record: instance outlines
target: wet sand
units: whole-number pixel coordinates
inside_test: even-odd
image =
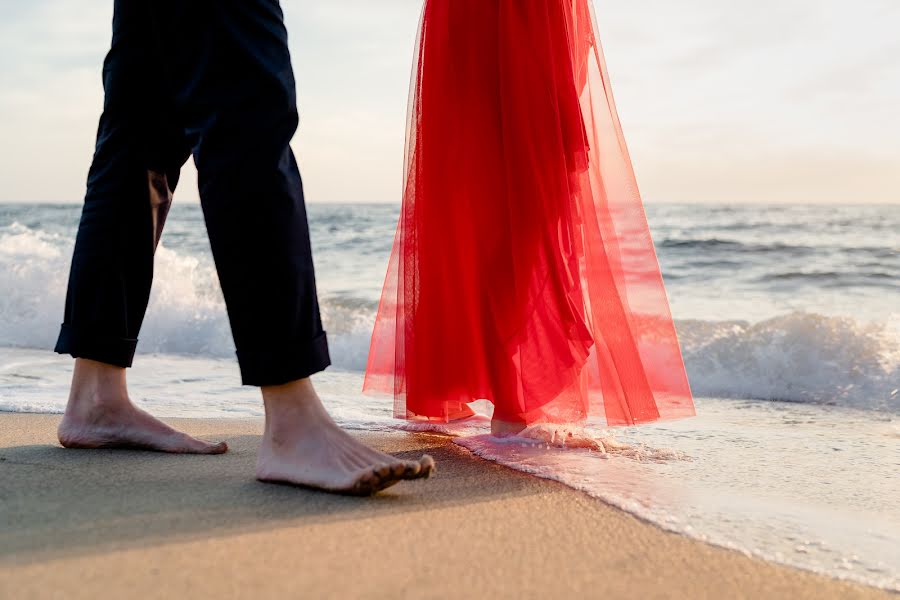
[[[62,450],[54,440],[59,416],[0,413],[0,598],[154,598],[199,597],[307,598],[552,598],[576,595],[583,598],[898,598],[889,593],[772,564],[666,532],[557,483],[531,477],[476,458],[441,436],[401,433],[356,435],[377,448],[409,458],[428,451],[438,462],[438,474],[429,481],[401,484],[373,498],[358,499],[254,482],[252,475],[262,421],[166,419],[172,424],[204,439],[227,439],[232,451],[222,456],[174,456],[144,452]]]

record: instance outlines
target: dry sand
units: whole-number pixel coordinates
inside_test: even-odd
[[[813,598],[897,598],[892,594],[771,564],[666,532],[554,482],[534,478],[479,459],[441,437],[421,434],[359,434],[360,438],[383,450],[409,457],[428,451],[438,461],[438,474],[430,481],[402,484],[372,499],[338,497],[301,489],[257,483],[251,478],[261,427],[260,421],[168,420],[171,424],[208,439],[227,439],[232,451],[219,457],[175,456],[144,452],[62,450],[55,441],[56,416],[0,413],[0,598],[317,598]]]

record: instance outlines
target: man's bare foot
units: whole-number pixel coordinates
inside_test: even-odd
[[[528,426],[524,423],[520,422],[503,421],[498,419],[491,419],[491,435],[500,437],[510,435],[515,435],[520,433]]]
[[[125,375],[125,369],[81,358],[76,361],[69,399],[65,414],[58,430],[58,438],[63,447],[86,449],[109,448],[141,449],[172,453],[197,454],[222,454],[228,449],[224,442],[211,443],[191,437],[172,428],[133,405],[128,397]]]
[[[432,457],[425,455],[414,461],[402,460],[365,446],[339,427],[328,415],[308,378],[280,386],[263,387],[263,394],[266,411],[266,425],[257,463],[257,479],[264,482],[296,485],[330,492],[354,495],[370,495],[403,481],[427,478],[433,473],[435,466]]]

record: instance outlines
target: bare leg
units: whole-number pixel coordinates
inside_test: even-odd
[[[331,492],[358,495],[370,495],[404,480],[428,478],[434,470],[434,459],[426,455],[416,461],[406,461],[372,449],[359,442],[339,427],[331,418],[323,406],[309,378],[278,386],[265,386],[262,390],[266,413],[266,425],[257,465],[257,479],[266,482],[292,484]]]
[[[59,441],[66,448],[94,449],[99,448],[121,448],[142,449],[173,453],[206,454],[219,454],[227,451],[227,445],[223,442],[213,444],[197,439],[177,431],[132,404],[128,396],[125,369],[91,360],[78,358],[75,362],[74,374],[66,412],[58,430]]]

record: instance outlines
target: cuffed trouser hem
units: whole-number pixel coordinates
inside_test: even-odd
[[[131,367],[136,349],[138,339],[122,338],[105,335],[101,335],[91,332],[77,329],[70,325],[63,324],[54,351],[61,354],[69,354],[75,358],[83,358],[125,368]]]
[[[266,386],[281,385],[307,377],[324,370],[331,364],[326,335],[324,331],[308,345],[301,348],[275,348],[260,352],[237,352],[243,385],[254,386]]]

